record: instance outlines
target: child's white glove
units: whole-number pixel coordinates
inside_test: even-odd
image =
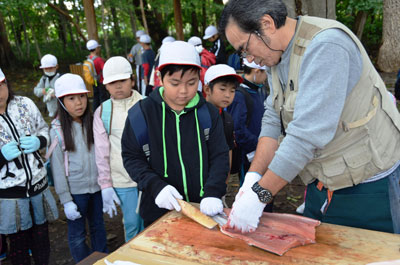
[[[205,197],[207,198],[203,198],[200,203],[200,211],[209,216],[213,216],[223,212],[223,204],[221,199],[213,197]]]
[[[180,210],[181,212],[181,208],[177,200],[178,199],[183,199],[183,198],[180,194],[176,189],[176,188],[170,185],[167,185],[161,190],[155,199],[155,201],[156,205],[160,208],[164,208],[169,210],[173,210],[174,209],[179,212]]]
[[[112,218],[114,213],[115,217],[117,215],[117,211],[116,206],[115,204],[119,205],[121,204],[119,199],[117,195],[112,187],[110,187],[101,190],[103,203],[103,212],[108,214],[110,218]]]
[[[51,88],[47,88],[49,89],[46,89],[46,95],[45,93],[43,101],[46,102],[50,101],[54,96],[55,98],[55,90]]]
[[[64,211],[67,218],[68,219],[72,221],[76,220],[77,219],[81,218],[81,215],[79,211],[78,210],[77,205],[72,201],[70,201],[64,204]]]

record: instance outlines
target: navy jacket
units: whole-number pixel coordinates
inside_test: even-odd
[[[261,123],[264,111],[264,107],[262,97],[258,92],[256,88],[259,88],[255,84],[253,89],[247,86],[244,86],[251,96],[253,100],[253,109],[251,115],[251,119],[248,126],[246,126],[247,114],[247,108],[246,104],[245,97],[242,93],[237,90],[236,91],[234,99],[232,103],[227,110],[231,115],[233,119],[234,123],[234,128],[235,138],[236,142],[241,149],[244,155],[251,152],[255,150],[258,142],[258,138],[261,130]]]
[[[139,102],[148,127],[150,154],[149,162],[146,158],[141,146],[137,143],[136,136],[130,124],[136,124],[129,110],[121,142],[124,166],[132,179],[138,183],[139,190],[143,191],[140,207],[140,213],[145,223],[149,224],[166,213],[167,209],[160,209],[155,203],[155,199],[161,190],[168,184],[174,186],[185,199],[194,202],[200,202],[203,197],[214,197],[221,198],[226,192],[225,180],[229,171],[229,162],[228,147],[225,139],[222,121],[217,109],[209,103],[198,93],[195,98],[188,105],[193,105],[186,108],[178,115],[164,101],[160,93],[165,88],[161,87],[155,90],[145,99]],[[209,140],[205,141],[204,132],[195,117],[195,109],[204,104],[207,104],[212,124],[209,135]],[[163,113],[165,117],[165,129],[163,134]],[[200,165],[201,161],[203,163],[201,175]],[[200,157],[199,140],[201,145],[201,155]],[[162,144],[165,143],[165,151]],[[196,130],[198,124],[200,129]],[[165,161],[167,166],[165,171]]]

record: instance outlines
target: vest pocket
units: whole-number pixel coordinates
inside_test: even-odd
[[[326,187],[331,190],[335,190],[339,188],[352,186],[353,184],[350,174],[348,170],[346,170],[346,164],[343,157],[340,156],[321,163],[323,174],[319,179],[324,185]]]
[[[365,144],[358,144],[348,151],[349,152],[344,153],[343,157],[348,167],[347,167],[350,173],[352,180],[354,184],[358,184],[363,181],[366,175],[366,165],[370,163],[372,159],[372,156],[370,151]]]

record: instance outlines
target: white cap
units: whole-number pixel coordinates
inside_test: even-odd
[[[57,58],[55,56],[50,54],[45,54],[41,59],[41,66],[38,68],[42,69],[45,68],[56,67],[58,63],[57,60]]]
[[[95,40],[89,40],[86,45],[87,49],[89,50],[93,50],[100,46],[102,46]]]
[[[214,65],[208,68],[205,74],[204,79],[204,83],[207,84],[218,78],[226,76],[231,76],[236,77],[239,83],[243,83],[243,79],[240,75],[236,74],[236,71],[231,67],[225,64],[217,64],[219,65]]]
[[[140,38],[140,36],[141,36],[146,33],[142,30],[140,30],[136,31],[136,35],[135,33],[136,38]]]
[[[218,31],[216,27],[212,25],[211,25],[207,27],[205,31],[205,35],[203,37],[204,40],[206,40],[210,38],[216,34],[218,34]]]
[[[140,36],[140,40],[139,41],[143,43],[147,43],[145,44],[151,43],[151,37],[149,35],[145,34],[144,34]]]
[[[194,46],[186,42],[182,41],[176,41],[174,42],[166,43],[161,46],[160,51],[159,64],[158,69],[161,70],[165,66],[170,64],[185,65],[192,65],[201,68],[200,63],[200,58],[197,51],[195,50]]]
[[[248,67],[256,69],[266,70],[266,67],[265,66],[261,66],[255,63],[254,61],[250,63],[246,58],[243,58],[243,64],[247,66]]]
[[[116,56],[109,58],[104,65],[103,72],[103,79],[104,77],[103,84],[105,85],[109,83],[113,82],[117,80],[124,80],[130,78],[132,74],[132,69],[131,65],[127,59],[121,56]]]
[[[55,83],[55,96],[58,98],[68,95],[75,94],[89,93],[81,76],[75,74],[67,73],[58,78]]]
[[[2,70],[1,69],[0,67],[0,82],[3,82],[5,80],[5,76]]]
[[[162,43],[163,44],[176,41],[176,39],[175,38],[171,36],[166,36],[168,37],[163,38]]]
[[[188,43],[189,43],[195,46],[200,45],[202,45],[202,42],[200,38],[196,36],[191,36],[193,37],[189,38]]]

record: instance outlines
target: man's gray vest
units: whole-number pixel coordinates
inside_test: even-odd
[[[307,47],[315,35],[326,29],[333,28],[339,28],[348,34],[357,45],[362,55],[363,67],[361,78],[347,97],[337,130],[333,139],[322,149],[316,150],[313,158],[299,174],[304,183],[308,184],[317,179],[321,181],[331,191],[356,185],[380,172],[390,169],[400,158],[400,114],[390,98],[384,83],[372,64],[364,48],[356,36],[346,27],[337,21],[313,17],[304,16],[299,18],[297,29],[294,37],[290,60],[290,67],[288,79],[294,82],[286,82],[293,87],[282,89],[279,80],[276,67],[271,67],[273,90],[273,104],[277,113],[282,115],[282,121],[285,128],[293,118],[294,107],[298,90],[298,77],[302,58]]]

